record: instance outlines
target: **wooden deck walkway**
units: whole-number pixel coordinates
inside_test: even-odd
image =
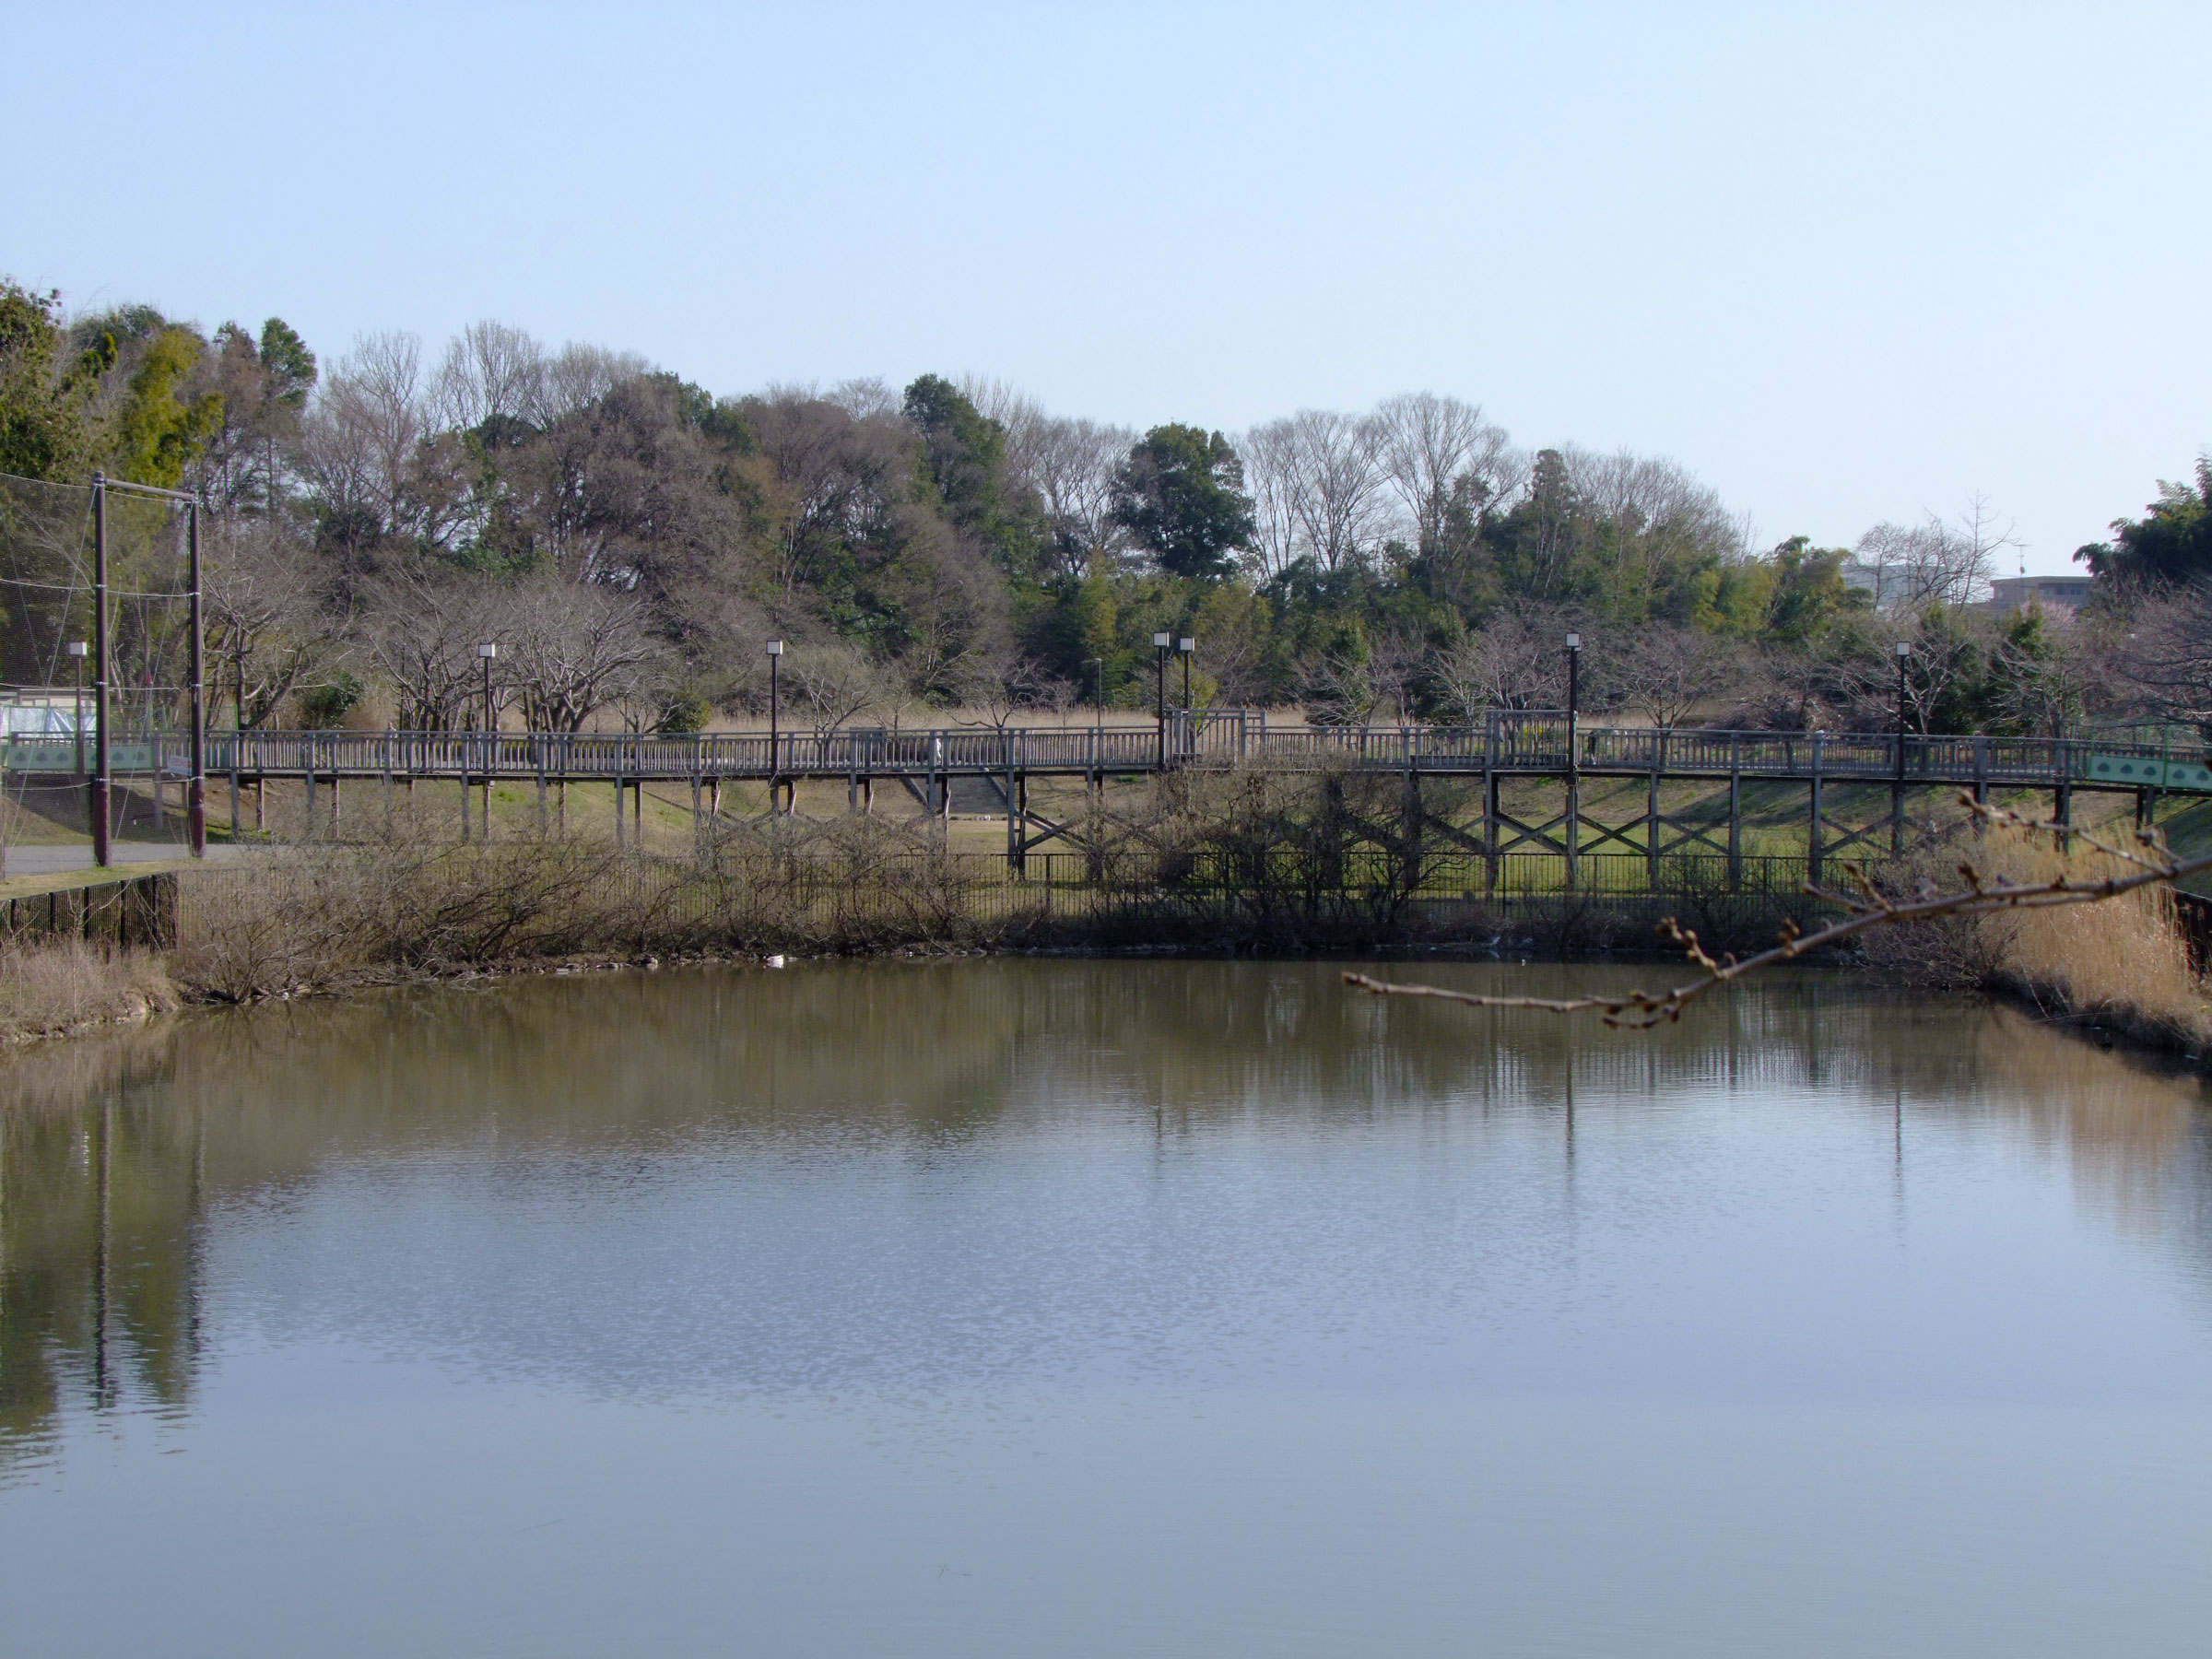
[[[724,782],[767,782],[775,805],[789,810],[798,782],[844,782],[849,811],[870,810],[877,781],[902,786],[926,812],[947,815],[955,780],[982,779],[1007,820],[1007,858],[1018,868],[1030,851],[1052,840],[1084,845],[1082,830],[1030,810],[1030,779],[1081,778],[1088,786],[1166,771],[1250,768],[1401,778],[1406,798],[1394,836],[1433,834],[1490,860],[1518,850],[1578,857],[1604,846],[1659,860],[1670,852],[1717,854],[1741,865],[1744,784],[1786,782],[1806,787],[1806,855],[1816,881],[1827,858],[1856,849],[1877,856],[1902,846],[1905,796],[1912,790],[2049,791],[2055,821],[2069,823],[2076,791],[2133,793],[2141,807],[2162,793],[2212,794],[2212,757],[2203,747],[2110,740],[1571,726],[1564,712],[1496,712],[1479,725],[1319,727],[1270,724],[1264,712],[1172,712],[1158,728],[1055,726],[720,734],[679,737],[626,734],[214,731],[206,735],[206,777],[219,789],[227,782],[234,827],[241,788],[289,779],[306,783],[312,821],[316,786],[360,781],[537,784],[541,807],[548,786],[611,782],[619,827],[626,789],[641,809],[644,784],[689,785],[696,815],[716,816]],[[112,746],[112,771],[172,781],[190,776],[182,736],[127,737]],[[13,772],[65,783],[81,776],[76,739],[36,736],[9,743],[5,762]],[[1624,822],[1596,823],[1583,813],[1583,782],[1599,778],[1642,781],[1644,811]],[[1480,780],[1481,818],[1470,827],[1432,816],[1421,797],[1424,779]],[[1532,777],[1565,786],[1559,812],[1537,822],[1507,812],[1500,786]],[[1728,789],[1725,818],[1663,812],[1662,788],[1688,781]],[[1846,824],[1836,816],[1834,791],[1887,786],[1887,822]]]

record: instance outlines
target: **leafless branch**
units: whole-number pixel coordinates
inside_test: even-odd
[[[2212,867],[2212,854],[2176,862],[2153,832],[2140,833],[2136,850],[2123,849],[2074,830],[2074,838],[2131,867],[2131,873],[2087,882],[2065,875],[2040,883],[2014,884],[2003,878],[1985,880],[1971,863],[1959,865],[1962,888],[1899,903],[1883,897],[1854,865],[1852,870],[1860,891],[1854,896],[1806,885],[1806,894],[1846,911],[1843,918],[1807,933],[1788,923],[1777,946],[1749,957],[1714,959],[1693,933],[1668,917],[1660,929],[1701,972],[1700,977],[1659,994],[1638,989],[1618,995],[1593,994],[1563,999],[1485,994],[1421,984],[1394,983],[1347,971],[1344,982],[1375,994],[1427,997],[1479,1006],[1525,1009],[1559,1014],[1598,1013],[1606,1025],[1641,1030],[1678,1019],[1685,1006],[1721,985],[1875,929],[1950,917],[2107,901],[2140,889],[2170,884]],[[1960,800],[1976,817],[1992,824],[2059,835],[2069,832],[2058,823],[2036,823],[2008,811],[1974,802],[1969,794]]]

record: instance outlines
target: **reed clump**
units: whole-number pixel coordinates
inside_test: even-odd
[[[1876,931],[1864,940],[1863,954],[1877,967],[1924,982],[1980,986],[2021,997],[2047,1013],[2102,1025],[2150,1043],[2201,1053],[2212,1049],[2212,996],[2194,969],[2170,889],[2154,886],[2102,901],[2007,911]],[[2069,845],[2049,833],[2000,825],[1947,857],[1930,852],[1882,885],[1908,891],[1957,887],[1960,862],[1970,863],[1985,883],[2041,884],[2061,877],[2088,884],[2131,873],[2125,862],[2077,839]]]
[[[1020,933],[1029,917],[1022,908],[979,903],[980,882],[919,830],[887,821],[762,819],[728,823],[702,834],[689,859],[626,852],[603,840],[548,833],[466,844],[402,825],[346,847],[281,847],[247,864],[193,873],[174,958],[180,978],[200,996],[229,1001],[563,959],[795,949],[830,952],[1004,942]]]
[[[0,945],[0,1043],[12,1044],[120,1023],[135,1022],[181,1006],[182,994],[159,957],[145,950],[96,944],[66,936],[38,940],[11,940]]]

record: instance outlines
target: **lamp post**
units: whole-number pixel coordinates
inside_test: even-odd
[[[771,667],[771,748],[769,773],[771,811],[772,816],[777,811],[780,773],[780,721],[779,674],[780,659],[784,651],[784,642],[781,639],[769,641],[766,647]]]
[[[1182,702],[1184,724],[1183,740],[1187,753],[1194,747],[1194,727],[1192,721],[1193,704],[1191,688],[1192,663],[1194,652],[1194,640],[1189,636],[1179,639],[1178,648],[1182,659]]]
[[[496,731],[496,713],[492,680],[492,665],[498,655],[499,648],[496,643],[481,643],[477,649],[482,669],[483,702],[485,727],[488,732]]]
[[[79,641],[67,642],[66,651],[73,662],[74,678],[74,730],[76,736],[76,771],[81,776],[86,771],[83,727],[83,667],[89,648],[87,642]]]
[[[88,788],[94,864],[103,869],[111,865],[109,703],[109,640],[107,590],[106,483],[103,473],[94,472],[92,488],[94,527],[94,636],[92,643],[95,735],[94,771]]]
[[[1164,770],[1166,757],[1166,737],[1164,688],[1164,668],[1173,637],[1166,631],[1154,633],[1153,641],[1156,653],[1156,717],[1158,727],[1158,765]]]
[[[1898,667],[1897,735],[1892,804],[1892,856],[1902,854],[1903,795],[1906,769],[1905,758],[1907,729],[1908,668],[1912,648],[1908,641],[1899,641],[1894,648]]]
[[[485,841],[488,843],[493,768],[496,762],[497,735],[497,716],[492,680],[493,664],[500,651],[497,643],[479,643],[477,649],[482,670],[484,723],[487,735],[484,759],[482,819]]]
[[[1564,637],[1569,658],[1569,730],[1571,766],[1573,761],[1579,706],[1579,654],[1582,643],[1579,632],[1571,631]]]
[[[203,609],[203,574],[199,531],[199,502],[195,500],[186,503],[190,594],[189,609],[191,696],[190,778],[187,811],[188,841],[193,858],[206,857],[206,800],[205,734],[206,722],[205,678],[205,637]]]

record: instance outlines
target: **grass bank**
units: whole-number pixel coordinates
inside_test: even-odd
[[[11,1046],[50,1036],[75,1034],[113,1025],[135,1023],[180,1006],[185,995],[160,955],[142,949],[65,938],[0,942],[0,1046]]]

